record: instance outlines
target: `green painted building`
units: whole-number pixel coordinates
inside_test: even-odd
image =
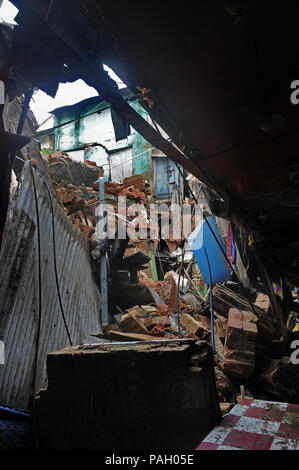
[[[71,158],[81,161],[90,160],[95,162],[104,169],[105,181],[113,181],[121,183],[125,177],[137,174],[145,174],[145,180],[151,184],[152,196],[156,199],[165,200],[171,198],[172,186],[175,182],[177,186],[182,191],[182,186],[178,171],[175,165],[157,149],[153,148],[146,140],[124,121],[111,109],[110,104],[103,100],[99,95],[82,101],[74,105],[57,108],[51,112],[54,116],[54,128],[39,133],[39,138],[42,148],[66,152]],[[126,87],[119,91],[128,102],[142,117],[150,122],[150,118],[142,106]]]

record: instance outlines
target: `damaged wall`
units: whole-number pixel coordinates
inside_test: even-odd
[[[126,158],[130,160],[129,165],[129,173],[124,176],[132,176],[132,174],[139,174],[149,172],[149,152],[146,151],[149,145],[145,139],[132,128],[130,128],[130,135],[123,139],[117,139],[116,134],[117,129],[113,122],[110,105],[100,97],[93,97],[70,106],[62,107],[52,111],[55,117],[55,126],[59,126],[55,129],[55,149],[69,153],[71,157],[93,160],[100,166],[104,166],[105,174],[105,181],[109,181],[109,162],[112,166],[120,163],[115,161],[113,156],[125,150],[129,153]],[[132,105],[145,119],[147,114],[140,104],[135,100]],[[87,144],[96,142],[102,145],[87,148],[83,149]],[[43,143],[45,138],[44,133],[40,138]],[[112,181],[119,181],[116,179],[112,177]],[[131,159],[139,154],[139,157]],[[116,168],[121,170],[121,166]]]
[[[145,174],[147,180],[151,181],[153,177],[151,165],[151,145],[135,129],[125,122],[112,110],[110,105],[99,96],[95,96],[81,101],[73,105],[65,106],[56,109],[51,112],[55,118],[53,128],[41,131],[36,134],[43,149],[52,149],[49,140],[49,134],[54,135],[55,142],[54,147],[56,151],[67,152],[70,157],[78,161],[88,160],[94,162],[99,166],[103,166],[105,173],[105,181],[110,181],[122,182],[125,177],[140,174]],[[146,120],[150,118],[137,99],[133,99],[131,95],[127,89],[122,89],[121,93],[127,98],[133,109]],[[127,127],[123,130],[123,122]],[[127,161],[126,165],[122,164]]]
[[[0,259],[0,340],[5,343],[6,364],[0,366],[0,401],[2,405],[26,409],[33,393],[32,386],[38,317],[38,260],[35,205],[30,168],[25,166],[18,191],[16,200],[11,203]],[[100,330],[100,296],[92,276],[87,242],[80,231],[65,214],[62,208],[54,199],[57,265],[62,301],[71,338],[75,345],[90,341],[90,333]],[[58,300],[54,272],[52,238],[52,222],[48,195],[41,179],[35,175],[40,215],[41,240],[42,288],[42,313],[37,372],[37,389],[46,384],[46,375],[45,362],[47,353],[69,345],[67,334],[63,322]]]

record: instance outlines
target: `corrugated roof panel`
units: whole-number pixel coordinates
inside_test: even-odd
[[[27,409],[33,392],[32,387],[38,319],[38,259],[35,202],[29,166],[25,165],[16,199],[12,204],[7,223],[0,259],[0,340],[5,342],[6,364],[0,366],[0,404],[13,407]],[[61,295],[66,319],[73,343],[77,345],[91,341],[90,333],[100,332],[100,294],[93,278],[87,242],[81,232],[66,215],[60,205],[54,200],[57,265]],[[37,174],[35,177],[40,217],[42,274],[42,313],[38,365],[37,369],[36,390],[46,386],[46,353],[68,346],[69,342],[61,314],[56,287],[54,271],[52,237],[52,222],[50,204],[44,184]]]

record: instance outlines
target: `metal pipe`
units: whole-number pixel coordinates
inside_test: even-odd
[[[205,247],[204,246],[204,251],[208,267],[209,274],[210,288],[210,301],[211,321],[211,331],[212,345],[214,353],[216,352],[215,346],[214,327],[214,317],[213,304],[212,285],[212,275],[211,271],[210,264],[207,252]]]
[[[101,320],[102,326],[108,326],[108,298],[107,275],[106,251],[101,255],[100,264],[100,279],[101,301]],[[99,214],[100,226],[102,225],[101,223],[104,219],[104,210],[103,206],[104,194],[104,178],[102,175],[99,179],[99,197],[100,201],[99,208]],[[106,242],[105,237],[102,232],[98,234],[99,241],[104,243]]]

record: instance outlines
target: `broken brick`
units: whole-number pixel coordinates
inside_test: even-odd
[[[166,304],[162,304],[157,306],[156,311],[159,316],[169,316],[171,314],[171,310],[170,309]]]
[[[166,328],[164,324],[160,323],[158,323],[150,332],[150,334],[153,336],[162,337],[166,334],[165,333]]]
[[[174,278],[171,271],[170,271],[165,274],[163,285],[162,288],[162,298],[164,302],[168,305],[171,311],[176,311],[177,305],[176,299],[177,295],[177,286]]]
[[[148,330],[159,324],[164,324],[162,325],[169,326],[170,324],[170,320],[168,316],[154,316],[145,319],[145,325]]]
[[[206,327],[192,318],[190,315],[186,314],[181,314],[180,317],[180,323],[185,330],[189,333],[196,335],[198,338],[205,339],[209,338],[210,334],[210,333]]]
[[[121,324],[122,331],[126,332],[135,333],[139,333],[148,334],[149,332],[145,325],[145,320],[142,318],[138,318],[137,316],[139,311],[142,312],[140,308],[138,307],[134,307],[131,309],[122,317],[120,322]]]

